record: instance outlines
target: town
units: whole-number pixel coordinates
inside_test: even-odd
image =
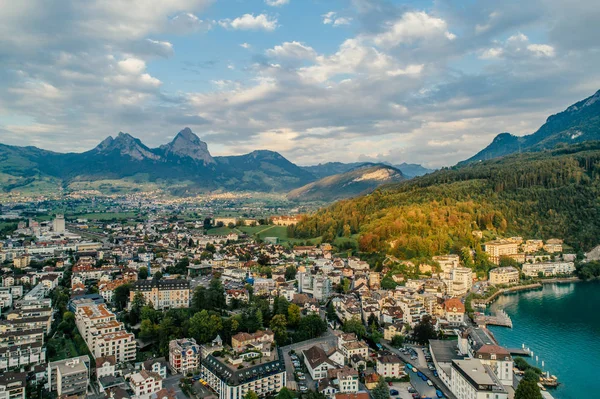
[[[484,255],[465,247],[460,254],[443,254],[418,263],[385,256],[375,263],[328,243],[281,242],[280,236],[246,234],[240,226],[289,226],[297,222],[298,215],[271,214],[264,208],[259,218],[204,216],[180,219],[166,206],[144,218],[126,214],[121,218],[69,218],[57,213],[41,218],[22,216],[22,206],[4,206],[2,220],[15,220],[15,229],[2,229],[6,237],[0,241],[0,309],[0,398],[126,398],[155,399],[194,398],[247,399],[274,397],[287,399],[302,395],[315,399],[452,398],[513,399],[519,384],[532,383],[542,389],[543,397],[552,398],[546,387],[556,386],[557,378],[523,360],[530,355],[524,348],[504,348],[487,328],[491,323],[511,327],[509,316],[486,314],[486,304],[502,292],[535,287],[550,279],[575,278],[577,255],[568,251],[561,238],[543,240],[518,237],[499,237],[483,242]],[[484,256],[492,267],[484,275],[469,266],[475,256]],[[585,255],[591,260],[598,260],[598,249]],[[471,232],[476,239],[485,239],[482,231]]]

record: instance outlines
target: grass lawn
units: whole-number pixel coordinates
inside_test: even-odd
[[[58,338],[58,334],[53,340],[56,344],[57,352],[55,356],[48,361],[54,361],[61,360],[73,357],[80,356],[80,355],[75,344],[72,340],[67,340],[63,337]]]
[[[244,233],[257,238],[263,239],[267,237],[277,237],[280,243],[284,244],[288,242],[294,244],[301,242],[303,243],[308,242],[315,245],[319,244],[321,241],[321,237],[310,239],[301,239],[289,238],[287,234],[287,226],[282,226],[269,225],[267,226],[240,226],[232,229],[226,226],[222,227],[213,228],[207,231],[207,234],[212,235],[226,235],[232,232],[235,233]]]

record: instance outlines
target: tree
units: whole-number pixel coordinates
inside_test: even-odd
[[[297,271],[296,267],[292,265],[288,266],[287,265],[285,272],[285,277],[286,281],[289,281],[295,279]]]
[[[288,338],[287,327],[287,321],[285,315],[279,314],[273,317],[270,323],[270,327],[274,334],[277,342],[280,347],[287,343]]]
[[[361,339],[366,335],[366,329],[364,325],[360,319],[356,315],[351,319],[346,321],[343,325],[342,330],[346,333],[355,333],[358,338]]]
[[[287,317],[290,304],[285,297],[281,296],[274,298],[273,311],[274,315],[283,315]]]
[[[283,387],[276,396],[276,399],[294,399],[295,397],[294,393],[285,387]]]
[[[250,390],[243,396],[243,399],[259,399],[258,395],[254,392],[254,391]]]
[[[152,339],[156,334],[156,325],[152,323],[152,321],[148,319],[145,319],[141,321],[140,333],[139,335],[142,340],[146,341]]]
[[[131,303],[131,309],[129,313],[129,318],[132,325],[136,324],[140,321],[141,311],[145,304],[145,298],[141,292],[137,292],[134,297]]]
[[[215,315],[210,315],[207,310],[203,310],[195,314],[190,320],[189,333],[195,338],[198,343],[204,343],[209,342],[216,337],[218,331],[222,329],[222,322],[220,317]]]
[[[380,377],[377,385],[372,391],[372,393],[373,399],[388,399],[390,398],[389,389],[388,385],[383,377]]]
[[[117,309],[121,310],[125,308],[129,299],[131,286],[130,284],[124,284],[117,287],[114,291],[113,302],[117,308]]]
[[[288,308],[287,318],[289,326],[295,327],[299,325],[301,318],[301,311],[298,305],[294,304],[291,304]]]
[[[140,269],[138,271],[138,279],[141,280],[146,280],[148,276],[148,271],[147,267],[140,267]]]
[[[161,272],[159,271],[157,271],[153,276],[153,280],[156,281],[157,281],[161,280],[163,276]]]
[[[306,340],[318,337],[327,331],[327,325],[325,321],[320,318],[318,314],[311,314],[301,319],[298,328],[297,334],[294,340],[299,341]]]
[[[519,383],[515,393],[514,399],[542,399],[541,393],[536,381],[532,381],[528,379],[523,378]]]
[[[414,340],[421,344],[427,344],[429,340],[438,337],[434,327],[432,323],[432,319],[430,315],[426,315],[422,317],[420,322],[416,324],[413,331]]]
[[[399,348],[403,346],[404,342],[404,336],[397,334],[392,337],[391,344],[394,347]]]
[[[337,316],[334,307],[333,302],[330,301],[327,305],[326,312],[328,320],[332,321],[335,320],[336,320]]]

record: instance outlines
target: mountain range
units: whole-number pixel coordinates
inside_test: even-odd
[[[545,123],[533,134],[522,136],[516,136],[505,132],[496,136],[492,143],[472,157],[458,165],[471,162],[487,160],[515,153],[522,152],[538,151],[553,148],[560,144],[574,144],[589,141],[600,140],[600,90],[593,95],[570,106],[562,112],[548,117]]]
[[[93,149],[82,153],[59,153],[32,147],[19,147],[0,144],[0,187],[6,192],[16,191],[31,193],[43,193],[74,190],[98,190],[105,193],[120,192],[150,191],[156,189],[166,190],[173,195],[182,196],[219,190],[227,191],[278,192],[284,193],[316,181],[323,177],[338,173],[335,169],[320,166],[314,167],[300,167],[291,162],[277,152],[261,150],[238,156],[211,156],[207,144],[186,127],[169,143],[152,149],[130,134],[120,132],[116,137],[109,136]],[[346,173],[365,164],[338,164]],[[353,196],[362,192],[365,188],[357,186],[356,191],[348,190],[348,196]]]
[[[357,195],[366,194],[371,192],[382,184],[398,182],[402,181],[406,179],[400,170],[388,165],[377,164],[375,165],[360,165],[356,168],[346,172],[324,177],[316,181],[291,191],[287,196],[288,199],[295,201],[322,201],[329,202],[341,199],[349,198]]]

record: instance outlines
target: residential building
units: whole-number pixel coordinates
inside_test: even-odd
[[[394,324],[390,324],[385,326],[384,329],[384,339],[390,341],[397,335],[402,335],[402,333],[404,329],[404,325],[400,323],[396,323]]]
[[[274,341],[274,333],[269,330],[260,330],[252,334],[242,332],[237,334],[232,337],[232,347],[236,352],[240,352],[249,346],[258,346],[256,347],[270,346]]]
[[[562,252],[563,250],[563,240],[561,239],[548,239],[543,247],[543,248],[546,252],[551,253],[555,253]]]
[[[503,385],[512,386],[513,384],[513,360],[508,350],[502,347],[495,345],[484,345],[475,352],[474,358],[479,360],[484,364],[489,365],[492,370],[501,382]]]
[[[75,314],[76,324],[82,337],[86,342],[91,353],[94,358],[104,357],[114,355],[116,362],[124,362],[134,360],[136,356],[136,344],[134,335],[126,331],[123,324],[116,320],[116,315],[107,309],[105,304],[97,304],[91,301],[86,305],[77,306]]]
[[[376,359],[375,369],[380,376],[387,378],[399,378],[404,372],[404,364],[398,356],[388,351],[380,351]]]
[[[446,294],[453,297],[457,297],[466,295],[472,287],[473,276],[473,272],[471,269],[463,267],[459,267],[451,269],[450,273],[450,278],[443,281],[446,285]]]
[[[458,398],[473,399],[508,399],[508,393],[489,365],[484,364],[478,359],[465,359],[463,360],[453,360],[451,370],[451,384],[450,388],[453,394]]]
[[[501,257],[513,257],[518,254],[518,245],[516,242],[507,240],[494,240],[496,241],[491,241],[484,244],[485,248],[485,251],[488,255],[490,261],[498,265]]]
[[[186,374],[198,370],[200,366],[201,354],[200,347],[193,338],[186,338],[182,339],[169,341],[169,364],[172,370],[176,373]]]
[[[353,333],[346,334],[339,334],[338,339],[337,346],[347,361],[353,356],[356,355],[366,359],[368,356],[368,346],[365,342],[358,340],[357,336]]]
[[[459,299],[455,298],[450,298],[443,303],[444,312],[444,316],[446,320],[450,326],[460,326],[465,324],[465,307],[463,303]]]
[[[129,379],[130,385],[136,397],[141,398],[145,397],[149,397],[152,393],[160,391],[162,388],[162,378],[156,373],[150,371],[144,370],[140,371],[131,375]]]
[[[137,293],[141,293],[144,297],[146,303],[152,303],[155,309],[166,310],[176,308],[188,308],[190,303],[190,284],[188,280],[178,279],[166,280],[162,279],[160,280],[151,280],[137,281],[134,283],[130,292],[130,304]]]
[[[282,354],[280,350],[274,351],[263,351],[261,357],[248,358],[227,356],[223,358],[217,358],[210,354],[202,361],[201,376],[216,393],[220,399],[242,399],[247,392],[252,390],[260,397],[277,394],[286,384],[286,372]]]
[[[303,351],[304,362],[311,377],[315,381],[317,381],[327,377],[327,371],[334,369],[339,368],[339,365],[329,358],[326,352],[321,346],[316,345]]]
[[[0,399],[25,399],[26,397],[27,373],[0,373]]]
[[[234,300],[239,302],[242,303],[247,303],[249,300],[249,294],[247,290],[245,289],[232,289],[226,291],[225,300],[226,298],[226,303],[229,307],[230,306]]]
[[[90,371],[89,356],[80,356],[78,357],[48,363],[47,373],[48,377],[48,387],[51,392],[56,392],[57,396],[66,395],[64,396],[85,394],[89,383]]]
[[[519,270],[512,266],[507,266],[505,267],[498,267],[490,270],[489,275],[489,280],[490,284],[499,285],[501,284],[504,285],[514,284],[519,282]]]
[[[522,265],[522,270],[525,275],[533,277],[537,277],[541,272],[544,277],[559,275],[572,274],[576,271],[575,266],[573,262],[547,262],[543,263],[537,263],[529,264],[527,263]]]
[[[36,342],[20,345],[13,345],[4,347],[0,347],[0,373],[6,372],[10,369],[24,368],[29,366],[33,366],[46,363],[46,351],[41,342]]]

